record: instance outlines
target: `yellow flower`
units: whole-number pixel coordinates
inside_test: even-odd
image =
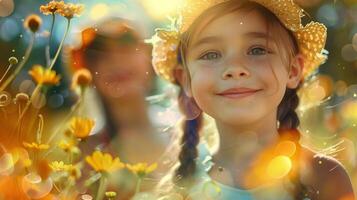
[[[99,151],[95,151],[91,156],[87,156],[86,159],[87,162],[95,171],[100,172],[106,172],[108,173],[124,168],[125,165],[122,163],[118,157],[114,158],[109,154],[105,153],[104,155],[103,153]]]
[[[69,176],[75,179],[77,179],[81,176],[81,172],[78,166],[77,166],[70,164],[64,164],[64,162],[62,161],[55,161],[50,164],[49,165],[53,171],[58,172],[67,172]]]
[[[81,171],[78,166],[79,165],[71,165],[67,170],[68,173],[71,178],[76,179],[80,178],[81,176]]]
[[[41,5],[40,8],[40,12],[44,14],[45,15],[53,14],[58,12],[58,10],[60,10],[64,5],[64,1],[58,1],[52,0],[52,1],[45,5]]]
[[[65,163],[62,161],[55,161],[50,164],[49,165],[53,171],[67,171],[72,165],[63,164]]]
[[[157,168],[157,163],[155,163],[149,166],[148,165],[147,163],[138,163],[134,165],[127,164],[126,167],[135,174],[139,177],[143,177],[152,172]]]
[[[107,191],[109,192],[105,192],[105,196],[109,199],[113,199],[117,196],[116,192],[112,191]]]
[[[85,138],[89,135],[93,128],[95,123],[94,122],[92,119],[83,118],[77,117],[73,117],[71,121],[71,123],[70,128],[72,132],[77,138],[81,138],[81,139]]]
[[[68,152],[75,153],[79,153],[79,151],[80,151],[78,147],[77,147],[75,142],[68,142],[64,140],[61,140],[58,145],[58,147],[65,151],[65,152],[70,153]]]
[[[29,15],[25,20],[24,23],[24,27],[28,29],[34,33],[38,31],[40,26],[41,26],[42,22],[42,20],[38,15],[32,14],[33,15]]]
[[[74,74],[72,79],[72,83],[71,87],[72,89],[76,89],[78,86],[83,87],[85,87],[89,85],[92,81],[92,76],[89,70],[87,69],[78,69]]]
[[[48,144],[43,144],[32,142],[33,143],[23,142],[23,145],[25,148],[37,150],[46,150],[50,147],[49,146]]]
[[[43,68],[43,67],[39,65],[35,65],[29,72],[29,73],[33,79],[38,83],[36,84],[53,84],[55,85],[59,83],[60,77],[59,75],[56,75],[56,72],[52,70]]]
[[[59,14],[68,19],[70,19],[74,17],[74,16],[78,16],[82,13],[84,9],[84,5],[80,4],[77,4],[67,3],[63,5],[58,11]]]

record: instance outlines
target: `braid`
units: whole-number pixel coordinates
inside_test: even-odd
[[[283,131],[286,130],[297,129],[300,123],[298,116],[295,110],[298,106],[299,102],[299,98],[297,94],[297,88],[295,89],[290,89],[288,88],[285,93],[283,99],[278,108],[278,119],[280,123],[280,125],[279,130]]]
[[[298,87],[294,89],[287,89],[283,98],[283,99],[278,108],[278,112],[277,117],[280,123],[279,129],[278,131],[281,137],[286,137],[290,138],[295,142],[296,146],[296,152],[294,156],[293,161],[295,161],[290,177],[290,179],[294,186],[294,190],[293,188],[292,191],[295,200],[301,200],[307,197],[309,191],[308,187],[302,184],[300,180],[299,161],[300,154],[301,150],[301,147],[299,143],[300,137],[300,133],[297,128],[300,123],[297,113],[295,111],[299,104],[299,98],[297,94]]]
[[[178,157],[179,159],[180,164],[177,170],[176,171],[176,175],[180,178],[184,179],[189,177],[194,174],[196,167],[195,159],[196,159],[198,155],[198,151],[196,147],[199,142],[199,136],[198,132],[200,127],[201,116],[197,118],[192,120],[187,120],[185,121],[183,129],[184,131],[183,135],[181,139],[181,150]]]
[[[178,154],[179,165],[175,172],[175,182],[182,183],[186,180],[190,179],[194,173],[196,169],[196,158],[198,157],[198,153],[197,146],[199,142],[199,131],[201,127],[202,121],[202,116],[201,114],[194,119],[190,120],[186,119],[183,125],[183,134],[180,142],[181,148],[179,155]],[[181,109],[191,109],[189,108],[184,108],[184,106],[180,105]],[[182,104],[182,100],[178,103]],[[180,93],[181,97],[183,93]],[[183,113],[187,113],[184,110]]]

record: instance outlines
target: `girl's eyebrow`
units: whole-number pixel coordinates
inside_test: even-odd
[[[192,45],[192,49],[196,48],[201,45],[207,43],[212,43],[217,42],[221,39],[219,37],[215,36],[207,36],[209,37],[205,37],[199,40]]]
[[[274,40],[271,36],[264,32],[248,32],[244,34],[244,37],[251,38],[260,38],[265,39],[270,41],[274,41]]]
[[[244,33],[243,36],[244,37],[249,39],[250,38],[259,38],[266,39],[266,40],[274,42],[274,40],[271,36],[264,32],[246,32],[248,33]],[[206,43],[213,43],[217,42],[221,40],[220,37],[216,36],[208,36],[199,40],[192,45],[192,49],[194,49],[201,45],[205,44]]]

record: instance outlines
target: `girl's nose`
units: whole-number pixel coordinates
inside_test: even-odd
[[[237,79],[245,77],[249,77],[250,75],[250,73],[248,69],[246,68],[242,62],[236,61],[237,62],[232,62],[226,66],[229,66],[225,68],[222,74],[222,77],[224,80],[229,79]]]

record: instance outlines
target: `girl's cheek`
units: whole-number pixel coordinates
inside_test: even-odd
[[[200,71],[202,72],[197,72],[191,76],[191,84],[192,94],[194,98],[201,108],[203,104],[207,104],[203,102],[206,102],[210,97],[213,91],[213,89],[216,84],[217,80],[215,76],[213,75],[212,71],[207,69],[208,70]]]
[[[192,82],[193,82],[201,87],[205,87],[207,85],[211,84],[212,81],[217,78],[216,76],[218,75],[216,71],[218,69],[212,66],[204,65],[197,65],[194,69],[190,71],[191,77]]]

